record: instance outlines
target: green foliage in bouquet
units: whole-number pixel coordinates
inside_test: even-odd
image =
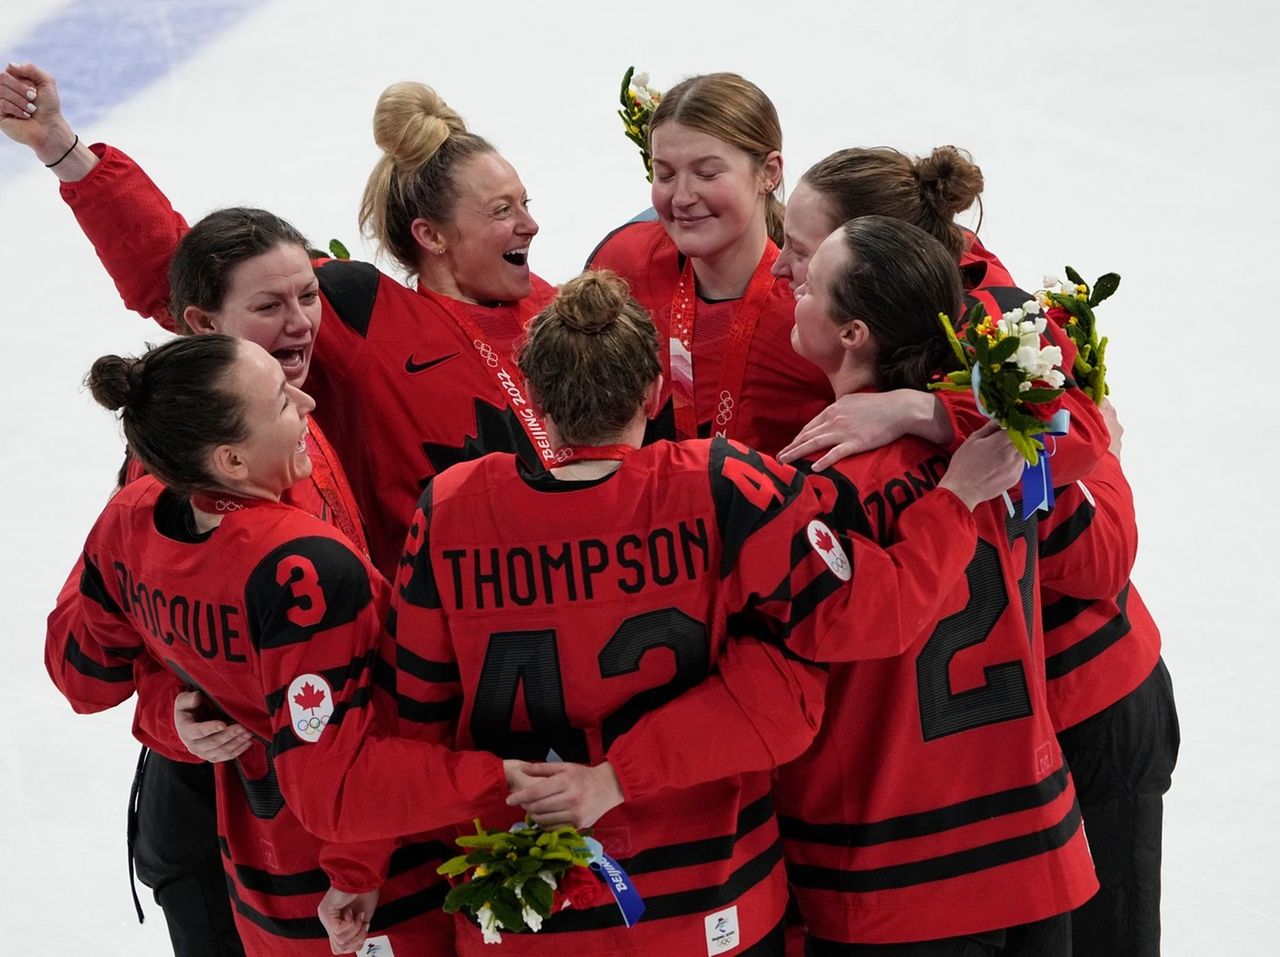
[[[1030,465],[1036,465],[1044,443],[1035,436],[1044,432],[1048,421],[1061,405],[1064,377],[1055,367],[1061,360],[1061,351],[1056,347],[1041,347],[1040,334],[1046,325],[1043,318],[1021,309],[1008,313],[999,321],[991,320],[981,303],[976,303],[965,316],[959,335],[947,315],[940,313],[939,318],[953,351],[963,368],[945,375],[941,381],[930,383],[930,389],[949,391],[974,391],[975,374],[978,380],[977,397],[982,408],[1005,429],[1013,443]]]
[[[1076,345],[1077,353],[1073,368],[1074,374],[1081,387],[1098,405],[1110,391],[1106,381],[1105,355],[1108,338],[1099,336],[1094,311],[1095,307],[1115,293],[1120,283],[1120,275],[1110,272],[1099,277],[1091,288],[1071,266],[1065,266],[1068,283],[1060,283],[1053,277],[1045,277],[1045,288],[1036,294],[1036,298],[1046,310],[1046,315],[1060,325]]]
[[[517,932],[540,929],[541,920],[550,916],[556,904],[555,891],[562,877],[573,868],[586,868],[591,857],[584,835],[575,828],[567,825],[545,831],[529,822],[511,831],[487,831],[476,819],[476,834],[458,837],[455,842],[468,852],[445,861],[437,870],[454,884],[444,901],[444,911],[451,913],[464,909],[484,927],[496,919],[502,929]]]
[[[620,97],[621,109],[617,112],[623,122],[627,137],[639,147],[641,157],[646,169],[646,177],[649,182],[653,181],[652,161],[649,149],[649,128],[652,117],[661,99],[662,93],[648,85],[648,73],[635,73],[635,69],[632,65],[626,70],[621,84]]]

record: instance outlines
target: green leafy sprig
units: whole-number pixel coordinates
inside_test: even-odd
[[[662,94],[647,84],[647,74],[642,73],[637,76],[633,65],[626,70],[621,84],[620,97],[621,109],[617,112],[623,122],[627,137],[638,146],[645,169],[648,182],[653,182],[652,159],[649,150],[649,128],[652,117],[661,99]]]
[[[1073,367],[1073,372],[1082,389],[1091,397],[1099,405],[1110,391],[1106,378],[1107,371],[1105,357],[1108,338],[1099,336],[1094,308],[1113,295],[1119,287],[1121,277],[1116,273],[1107,273],[1099,277],[1091,288],[1074,268],[1065,266],[1068,283],[1058,283],[1054,277],[1046,277],[1045,288],[1036,293],[1036,298],[1047,311],[1048,316],[1058,322],[1076,346],[1077,353]]]
[[[930,383],[930,389],[946,391],[973,391],[974,369],[979,367],[978,398],[982,406],[1006,431],[1012,443],[1031,466],[1037,464],[1043,443],[1036,435],[1045,431],[1045,423],[1063,392],[1061,372],[1051,368],[1053,356],[1061,354],[1057,347],[1041,348],[1039,338],[1044,322],[1021,309],[1006,314],[999,323],[987,316],[982,303],[975,303],[966,314],[959,334],[946,314],[940,313],[939,320],[962,370],[947,373],[941,381]],[[1035,349],[1034,353],[1020,351],[1024,345]]]
[[[571,825],[545,830],[526,820],[525,825],[510,831],[488,831],[475,819],[475,835],[462,835],[454,841],[468,852],[450,859],[437,869],[453,883],[444,903],[444,911],[451,913],[464,910],[484,926],[483,908],[487,908],[504,931],[521,932],[530,930],[526,907],[537,914],[536,926],[551,915],[555,901],[555,887],[571,868],[588,866],[591,856],[585,836]]]

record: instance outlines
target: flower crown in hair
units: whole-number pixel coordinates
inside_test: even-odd
[[[662,98],[662,92],[648,85],[648,74],[644,72],[637,73],[632,65],[626,71],[621,84],[620,101],[622,108],[617,112],[624,124],[627,137],[640,148],[640,153],[646,169],[646,177],[649,182],[653,181],[652,163],[648,141],[650,121]]]

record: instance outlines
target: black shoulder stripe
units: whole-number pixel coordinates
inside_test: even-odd
[[[1082,499],[1079,507],[1066,519],[1041,540],[1039,546],[1039,555],[1041,559],[1049,558],[1062,552],[1088,530],[1096,514],[1096,509],[1086,500]]]
[[[435,702],[423,702],[402,693],[396,693],[396,698],[398,718],[417,724],[456,723],[462,711],[463,701],[461,696]]]
[[[73,634],[69,634],[65,654],[65,658],[77,672],[87,677],[109,683],[120,683],[133,681],[133,668],[131,664],[125,664],[114,666],[105,666],[88,657]]]
[[[397,668],[424,681],[434,683],[454,683],[460,681],[460,671],[457,662],[443,662],[426,659],[401,645],[396,647],[396,662]]]
[[[323,295],[341,321],[362,337],[367,336],[370,321],[380,284],[381,274],[373,264],[344,260],[331,260],[318,267],[315,271]]]
[[[329,719],[329,727],[340,724],[348,712],[368,707],[371,700],[370,688],[363,688],[356,691],[348,700],[338,703]],[[299,746],[311,746],[295,735],[291,728],[286,727],[276,732],[271,742],[270,753],[274,758]]]
[[[83,569],[79,584],[80,593],[102,607],[109,613],[118,615],[122,613],[120,607],[110,594],[106,586],[102,573],[90,556],[86,552],[83,556]]]
[[[1051,680],[1059,678],[1092,660],[1130,633],[1131,623],[1127,615],[1127,601],[1131,585],[1127,584],[1117,597],[1118,613],[1091,634],[1055,655],[1047,657],[1045,663],[1046,679]]]
[[[321,868],[287,874],[280,874],[236,863],[234,867],[237,882],[246,889],[274,896],[292,896],[318,893],[322,894],[329,889],[329,881],[325,871]]]
[[[788,876],[793,883],[802,887],[854,894],[914,886],[975,873],[1049,852],[1067,844],[1081,828],[1081,817],[1078,802],[1074,804],[1058,823],[1034,832],[953,853],[902,864],[873,868],[852,870],[795,864],[788,866]]]
[[[992,286],[979,290],[989,294],[1003,312],[1008,312],[1020,308],[1027,302],[1034,298],[1031,294],[1016,286]]]
[[[321,670],[318,672],[336,692],[344,687],[348,681],[358,683],[362,679],[364,672],[372,668],[377,675],[378,665],[382,662],[375,647],[360,655],[353,656],[347,664]],[[285,698],[288,691],[288,684],[267,694],[265,698],[265,703],[269,713],[273,715],[286,704]]]
[[[869,847],[943,833],[984,821],[1042,807],[1056,800],[1066,790],[1068,779],[1067,767],[1063,763],[1056,772],[1033,784],[984,795],[951,805],[874,822],[856,823],[813,823],[790,817],[779,817],[780,832],[786,839],[842,847]]]
[[[1086,599],[1069,596],[1063,596],[1050,603],[1046,604],[1042,607],[1042,621],[1045,632],[1049,632],[1070,622],[1090,608],[1095,603],[1095,599]]]

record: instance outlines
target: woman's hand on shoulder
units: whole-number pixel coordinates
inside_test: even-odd
[[[941,444],[949,442],[950,426],[944,414],[939,413],[941,402],[930,393],[907,389],[889,391],[853,393],[840,397],[807,424],[777,456],[780,461],[789,464],[817,452],[828,450],[812,467],[814,472],[820,472],[849,456],[880,448],[910,434]]]

